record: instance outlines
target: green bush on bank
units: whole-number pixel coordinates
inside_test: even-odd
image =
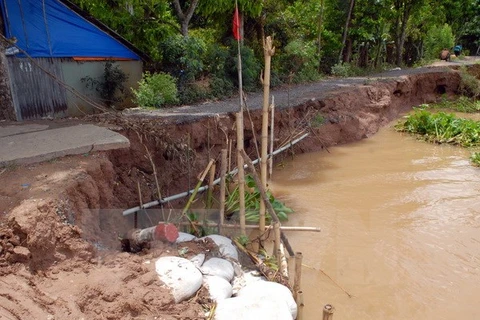
[[[468,119],[458,118],[453,114],[448,114],[443,112],[437,113],[431,113],[425,110],[418,110],[407,117],[405,121],[401,122],[396,125],[396,130],[417,135],[430,142],[439,143],[447,143],[457,145],[464,147],[480,146],[480,122]]]
[[[142,78],[139,82],[139,89],[131,89],[134,95],[134,102],[139,106],[145,108],[159,108],[167,104],[174,104],[178,102],[177,91],[175,80],[171,75],[164,73],[160,73],[152,74],[146,71],[142,76]]]

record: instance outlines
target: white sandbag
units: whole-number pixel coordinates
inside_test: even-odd
[[[290,310],[291,316],[295,319],[297,315],[297,306],[295,301],[290,290],[286,287],[280,284],[275,282],[265,281],[256,281],[246,286],[237,293],[237,297],[247,297],[251,298],[255,300],[261,301],[265,299],[274,300],[284,303],[288,308]]]
[[[204,253],[200,253],[196,255],[189,259],[197,268],[200,268],[204,262],[205,260],[205,255]]]
[[[178,303],[193,296],[203,283],[202,275],[192,262],[186,259],[178,257],[161,257],[155,262],[156,271],[160,279],[170,290],[174,298],[176,303]]]
[[[193,235],[188,233],[181,232],[177,233],[179,234],[178,237],[175,242],[177,243],[189,241],[195,240],[197,238]]]
[[[248,297],[236,297],[218,301],[214,318],[216,320],[251,320],[255,319],[264,320],[293,320],[292,316],[287,306],[283,301],[271,299],[266,299],[260,300]]]
[[[231,297],[232,293],[232,287],[228,281],[221,277],[217,276],[204,276],[203,279],[204,286],[206,287],[209,292],[210,298],[215,301],[223,300]]]
[[[219,250],[223,257],[238,260],[238,253],[236,247],[235,247],[230,239],[226,237],[218,235],[210,235],[203,238],[209,238],[215,242],[215,243],[219,248]]]
[[[224,259],[214,257],[204,262],[200,269],[201,273],[204,275],[218,276],[223,278],[229,282],[233,279],[234,273],[234,269],[231,263]]]
[[[232,285],[233,289],[233,290],[232,294],[235,295],[243,288],[253,282],[260,281],[266,281],[266,278],[260,275],[258,271],[247,271],[249,272],[244,272],[240,275],[234,277]]]

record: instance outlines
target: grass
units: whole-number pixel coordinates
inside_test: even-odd
[[[480,167],[480,152],[475,152],[471,155],[470,159],[473,165],[479,167]]]
[[[475,113],[480,112],[480,101],[476,100],[463,96],[458,99],[453,101],[449,101],[445,99],[440,102],[433,104],[423,104],[418,107],[421,109],[447,109],[453,111],[465,113]]]
[[[436,113],[432,113],[425,110],[418,110],[407,117],[405,121],[398,123],[395,128],[399,131],[417,135],[430,142],[439,143],[447,143],[464,147],[469,147],[480,146],[480,122],[468,119],[458,118],[455,115],[442,112]]]

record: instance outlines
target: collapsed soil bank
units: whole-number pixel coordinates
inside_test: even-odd
[[[218,159],[221,148],[227,148],[227,141],[235,142],[235,116],[231,113],[202,117],[192,121],[151,117],[147,119],[133,115],[120,117],[108,115],[99,116],[94,119],[117,129],[131,140],[131,148],[81,157],[68,157],[34,166],[14,168],[3,174],[0,189],[1,218],[0,223],[0,266],[4,281],[0,285],[0,305],[8,306],[0,313],[13,318],[39,318],[50,315],[61,317],[86,315],[91,318],[127,318],[142,315],[173,314],[198,314],[198,306],[189,304],[173,307],[167,293],[162,291],[153,280],[152,272],[137,256],[118,253],[119,245],[118,237],[133,227],[132,221],[121,216],[122,210],[139,204],[137,183],[140,183],[143,203],[156,199],[158,194],[149,153],[156,166],[162,196],[168,196],[192,188],[196,183],[196,176],[204,169],[210,158]],[[456,72],[443,69],[435,72],[419,73],[399,78],[375,82],[369,81],[332,92],[319,92],[319,98],[304,101],[291,108],[279,108],[275,113],[275,147],[290,140],[302,132],[310,132],[309,137],[274,160],[278,161],[294,152],[316,151],[334,145],[363,139],[375,133],[381,127],[418,104],[432,102],[443,96],[454,96],[460,84],[460,75]],[[255,139],[260,140],[261,122],[261,110],[253,110],[245,115],[245,148],[252,158],[256,158]],[[104,273],[114,271],[120,276],[96,283]],[[76,282],[77,287],[65,285],[64,280]],[[184,204],[180,201],[169,205],[180,208]],[[56,295],[57,290],[67,293],[60,298]],[[137,280],[145,285],[136,285]],[[133,303],[138,298],[142,303]],[[28,188],[19,187],[26,183]]]

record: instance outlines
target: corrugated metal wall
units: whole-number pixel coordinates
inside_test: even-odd
[[[11,56],[7,58],[12,88],[12,93],[18,120],[36,119],[46,117],[61,117],[66,115],[67,107],[66,90],[62,87],[47,74],[33,63],[25,58],[19,58]],[[54,76],[63,81],[63,75],[61,65],[61,59],[41,58],[36,58],[35,62]]]

